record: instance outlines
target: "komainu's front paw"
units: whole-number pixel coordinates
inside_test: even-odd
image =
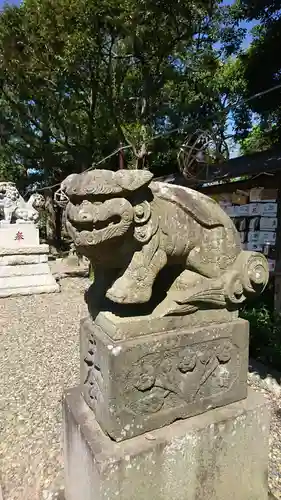
[[[106,297],[112,301],[117,303],[132,304],[145,303],[149,301],[151,297],[152,289],[150,286],[146,285],[144,281],[138,282],[127,278],[127,279],[122,276],[116,280],[112,287],[106,292]]]

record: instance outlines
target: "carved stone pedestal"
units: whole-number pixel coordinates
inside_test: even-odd
[[[122,329],[124,335],[133,335],[145,320],[125,322],[116,330],[112,327],[117,323],[109,319],[98,317],[98,324],[104,324],[103,328],[89,319],[81,321],[81,381],[85,400],[94,412],[97,420],[105,433],[109,434],[111,438],[118,441],[129,438],[171,423],[177,419],[193,416],[210,409],[228,404],[245,398],[247,394],[248,338],[248,323],[241,319],[192,328],[183,325],[187,322],[187,317],[178,318],[178,323],[183,326],[169,330],[169,318],[158,319],[158,327],[160,331],[156,331],[156,324],[146,322],[149,334],[115,341],[111,336],[119,336]]]
[[[38,230],[34,224],[9,224],[0,228],[0,297],[5,297],[17,295],[27,295],[32,294],[58,292],[59,287],[51,273],[48,263],[48,255],[49,249],[48,245],[39,244],[39,235]]]
[[[263,396],[250,390],[247,399],[224,407],[212,410],[198,416],[176,422],[163,428],[117,443],[111,440],[102,430],[95,418],[94,412],[86,405],[79,388],[67,392],[64,400],[65,500],[222,500],[268,500],[267,487],[268,436],[269,420],[268,412]]]

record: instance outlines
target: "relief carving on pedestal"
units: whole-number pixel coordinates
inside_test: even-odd
[[[86,389],[85,394],[87,395],[87,399],[90,405],[94,408],[97,403],[103,404],[103,377],[101,372],[100,365],[98,358],[98,353],[96,343],[96,341],[92,332],[90,332],[87,341],[87,351],[86,355],[83,359],[84,364],[84,368],[83,373],[86,372],[86,376],[82,383]]]
[[[213,397],[228,391],[236,381],[240,362],[238,348],[228,339],[219,339],[165,352],[161,351],[146,355],[137,362],[133,364],[132,368],[127,374],[124,386],[124,398],[126,410],[136,414],[154,413],[165,407],[180,406],[180,404],[192,403],[204,398]]]

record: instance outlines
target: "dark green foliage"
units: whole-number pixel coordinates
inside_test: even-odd
[[[255,125],[252,129],[249,134],[245,138],[240,140],[240,147],[242,155],[246,155],[257,152],[265,151],[271,148],[278,141],[274,139],[274,134],[276,127],[265,128],[260,125]]]
[[[131,146],[124,154],[124,163],[127,168],[150,168],[160,174],[161,166],[175,172],[177,168],[177,151],[184,138],[198,128],[218,131],[223,137],[226,125],[225,107],[233,90],[233,80],[221,78],[229,57],[239,49],[244,33],[239,27],[231,8],[221,6],[220,2],[177,0],[173,2],[158,0],[26,0],[17,7],[6,7],[0,15],[0,120],[5,129],[4,149],[9,149],[13,158],[17,157],[26,170],[31,168],[41,172],[41,184],[57,182],[73,171],[82,171],[100,160],[122,144]],[[118,155],[104,163],[103,168],[118,169]],[[176,128],[180,130],[165,139],[154,140],[155,135],[164,134]]]
[[[271,365],[277,369],[281,370],[281,314],[276,314],[274,311],[273,298],[273,285],[271,282],[267,289],[261,297],[252,302],[249,301],[245,307],[240,311],[240,316],[249,321],[250,325],[250,356],[266,364]]]
[[[281,90],[279,86],[281,82],[281,13],[279,0],[237,0],[236,5],[236,17],[244,21],[257,21],[258,23],[253,30],[253,40],[250,47],[240,57],[245,82],[245,86],[242,94],[245,99],[251,98],[247,105],[241,108],[235,117],[238,136],[243,139],[249,134],[254,136],[252,142],[253,151],[259,151],[280,142],[281,138]],[[259,114],[254,117],[259,120],[259,138],[255,131],[251,131],[251,113]],[[241,113],[247,116],[246,120],[240,117]],[[261,94],[252,99],[252,95]],[[242,143],[242,152],[245,147]],[[275,88],[275,90],[267,91]]]

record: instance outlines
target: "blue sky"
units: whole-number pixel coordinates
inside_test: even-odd
[[[4,0],[0,0],[0,8],[3,7],[4,4],[7,3],[11,5],[12,4],[19,4],[20,2],[20,0],[10,0],[8,1]]]

